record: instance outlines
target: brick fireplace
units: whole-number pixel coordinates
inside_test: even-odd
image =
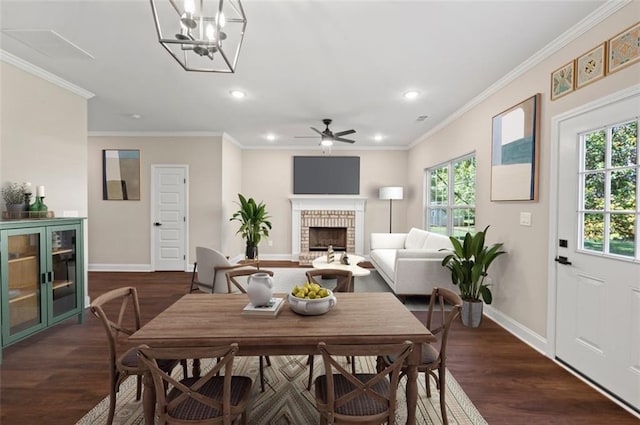
[[[295,196],[291,198],[292,206],[292,259],[298,261],[302,264],[310,264],[312,260],[325,253],[330,243],[336,251],[345,250],[350,253],[362,255],[364,244],[364,209],[367,198],[350,196],[320,196]]]

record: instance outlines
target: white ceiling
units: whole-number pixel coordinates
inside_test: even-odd
[[[248,26],[235,74],[185,72],[157,41],[149,0],[114,1],[58,1],[0,0],[0,29],[52,30],[90,54],[92,58],[69,57],[65,52],[41,53],[1,32],[0,48],[95,94],[89,101],[88,124],[89,132],[177,132],[228,133],[243,146],[317,148],[319,138],[294,138],[315,135],[310,126],[323,130],[322,118],[333,118],[333,132],[354,128],[358,133],[345,137],[356,139],[355,147],[403,148],[408,146],[606,2],[577,0],[447,1],[379,1],[243,0]],[[422,93],[415,101],[405,101],[401,94],[412,88]],[[248,94],[242,101],[230,97],[229,90],[241,89]],[[379,143],[372,139],[377,132],[385,137]],[[266,140],[268,132],[276,135],[276,141]],[[421,115],[429,115],[425,121],[415,121]]]

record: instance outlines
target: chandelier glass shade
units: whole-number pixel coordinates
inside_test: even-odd
[[[235,70],[247,23],[246,16],[240,0],[150,0],[159,42],[180,64],[186,71],[233,73]]]

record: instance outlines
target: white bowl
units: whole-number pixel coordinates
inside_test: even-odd
[[[288,295],[288,300],[290,308],[295,312],[302,315],[319,315],[327,313],[338,301],[331,290],[326,290],[329,292],[329,296],[317,299],[307,299],[296,297],[290,293]]]

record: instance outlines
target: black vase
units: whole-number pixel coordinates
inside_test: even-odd
[[[258,247],[247,244],[246,247],[245,258],[248,259],[257,259],[258,255]]]

